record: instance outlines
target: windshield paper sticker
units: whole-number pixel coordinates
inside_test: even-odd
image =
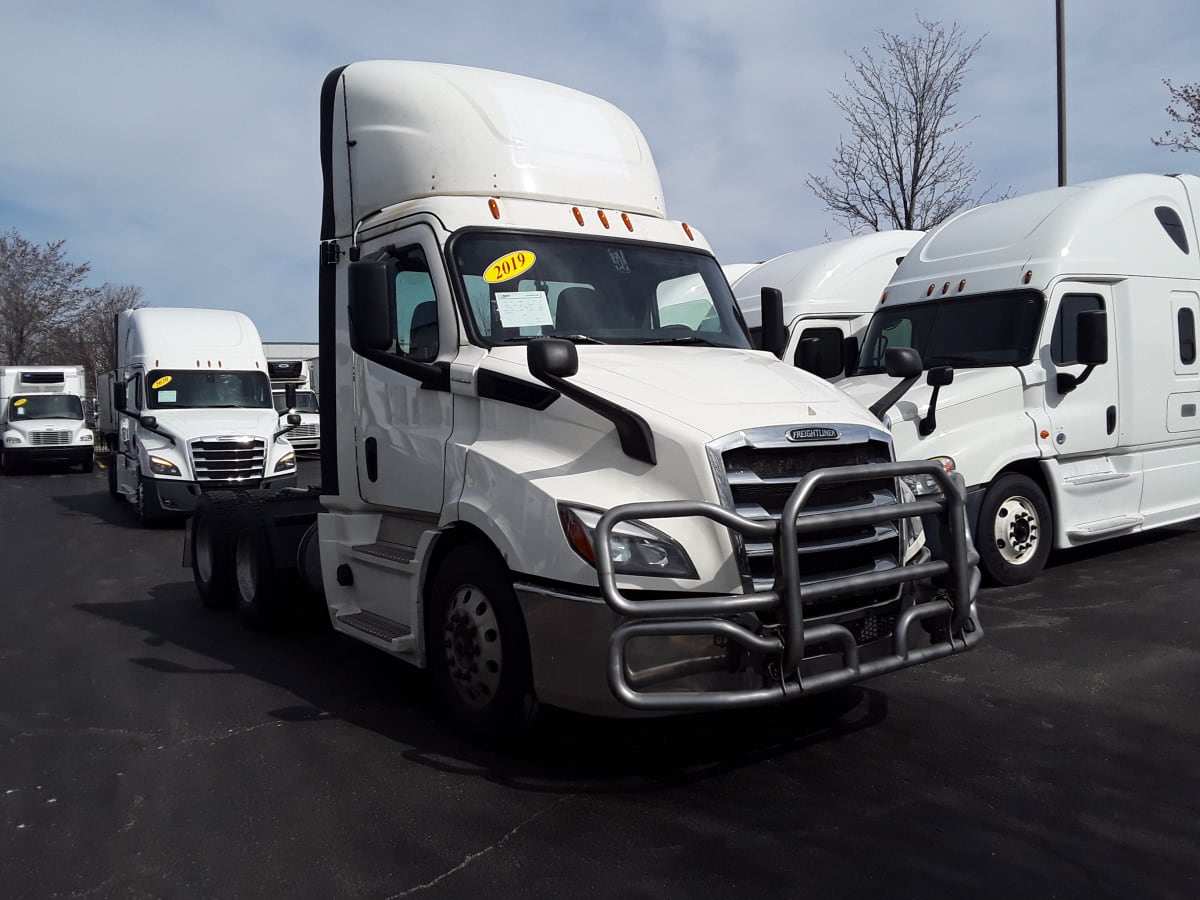
[[[151,388],[153,390],[158,390],[171,382],[173,376],[166,375],[159,378],[152,383]]]
[[[27,403],[27,398],[19,398],[13,401],[14,407],[18,407],[22,406]]]
[[[497,292],[495,296],[497,310],[503,327],[512,328],[553,325],[546,294],[542,291],[521,291],[519,292]]]
[[[177,392],[173,390],[168,391],[161,391],[156,398],[158,403],[174,403],[177,399]]]
[[[486,283],[498,283],[510,280],[526,272],[535,264],[536,256],[532,251],[524,250],[519,250],[508,253],[489,264],[483,276]]]

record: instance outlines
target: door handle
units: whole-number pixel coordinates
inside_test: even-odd
[[[1106,409],[1107,425],[1107,433],[1110,435],[1114,433],[1117,422],[1117,411],[1115,405],[1111,405]]]
[[[366,473],[369,481],[376,482],[378,474],[377,457],[377,442],[375,437],[365,439],[364,450]]]

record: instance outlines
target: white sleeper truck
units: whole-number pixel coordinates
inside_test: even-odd
[[[866,332],[856,374],[838,386],[890,416],[898,456],[913,459],[934,458],[963,475],[983,569],[999,584],[1026,583],[1040,572],[1052,547],[1071,547],[1200,517],[1200,359],[1197,354],[1197,319],[1200,314],[1200,263],[1195,213],[1200,200],[1200,178],[1136,174],[1062,187],[979,207],[958,215],[931,231],[903,260]],[[884,370],[886,354],[909,347],[921,354],[924,384],[912,373],[905,393]]]
[[[268,358],[267,363],[268,373],[270,378],[275,409],[282,415],[294,413],[300,416],[300,424],[291,428],[287,435],[289,442],[295,450],[317,451],[320,447],[320,423],[318,399],[310,375],[310,362],[305,359],[276,359]]]
[[[188,527],[191,564],[200,596],[210,605],[234,604],[252,625],[266,625],[295,600],[300,576],[319,593],[335,630],[430,671],[448,715],[478,736],[512,735],[542,702],[593,713],[666,712],[772,704],[971,648],[982,636],[972,604],[978,577],[967,538],[961,488],[935,463],[895,463],[887,430],[866,409],[818,379],[752,347],[721,270],[699,230],[665,217],[659,178],[643,135],[626,115],[602,100],[559,86],[499,72],[416,62],[372,61],[337,69],[325,79],[321,104],[324,207],[320,247],[321,479],[320,489],[206,496]],[[903,480],[927,476],[944,486],[942,496],[913,502]],[[918,521],[922,514],[937,516],[942,551],[931,556]]]
[[[924,234],[918,230],[888,230],[832,241],[777,256],[738,274],[733,265],[725,266],[739,275],[730,282],[736,301],[757,344],[762,328],[761,289],[774,287],[782,293],[784,322],[789,336],[781,358],[828,380],[837,382],[857,361],[861,337],[884,291],[902,259]]]
[[[115,320],[116,370],[99,382],[100,420],[114,430],[108,439],[113,452],[108,470],[110,494],[133,504],[142,524],[189,515],[204,491],[233,487],[272,489],[296,484],[296,459],[285,434],[299,417],[284,424],[275,410],[262,343],[253,322],[242,313],[227,310],[147,307],[118,313]]]
[[[0,446],[0,472],[9,473],[25,461],[54,462],[80,466],[84,473],[92,471],[94,434],[86,424],[82,399],[85,394],[85,375],[83,366],[0,366],[0,432],[3,442]]]

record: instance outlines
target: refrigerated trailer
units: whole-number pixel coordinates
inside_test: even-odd
[[[249,624],[266,627],[296,600],[299,577],[318,593],[335,630],[429,671],[447,714],[476,735],[510,734],[528,722],[540,702],[609,715],[769,705],[971,648],[982,637],[973,602],[977,580],[959,486],[933,463],[894,463],[890,437],[876,417],[824,382],[753,348],[724,276],[700,230],[665,216],[660,181],[644,136],[627,116],[605,101],[553,84],[499,72],[418,62],[371,61],[330,72],[321,95],[324,202],[320,247],[321,485],[311,490],[202,497],[187,540],[195,582],[205,604],[235,604]],[[914,503],[899,478],[923,472],[944,486],[941,497]],[[920,515],[936,517],[941,555],[930,554]]]
[[[84,473],[92,471],[93,463],[94,433],[87,427],[83,404],[85,389],[85,375],[83,366],[6,366],[0,367],[0,472],[9,473],[25,461],[54,462],[80,466]]]
[[[838,385],[865,403],[878,404],[890,418],[900,458],[933,458],[963,474],[983,568],[997,583],[1026,583],[1040,572],[1052,548],[1073,547],[1200,517],[1200,384],[1196,323],[1200,310],[1200,264],[1195,213],[1200,197],[1200,178],[1133,174],[1043,191],[965,211],[929,232],[903,260],[866,332],[856,374]],[[896,384],[884,371],[885,355],[898,347],[913,348],[922,355],[928,381],[883,401]]]

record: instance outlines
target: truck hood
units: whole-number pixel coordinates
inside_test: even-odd
[[[722,348],[686,346],[603,346],[579,345],[579,372],[570,381],[642,415],[654,427],[655,420],[667,419],[702,433],[708,439],[759,426],[833,422],[879,428],[881,423],[862,406],[828,383],[763,352]],[[528,370],[525,347],[521,347],[492,348],[483,366],[539,385]]]
[[[1023,386],[1021,374],[1015,367],[999,367],[955,369],[953,384],[940,389],[937,407],[939,412],[975,402],[1008,390],[1020,390]],[[896,385],[898,380],[883,373],[849,377],[838,382],[838,387],[867,407],[883,396]],[[886,412],[894,424],[904,421],[914,421],[927,413],[934,388],[922,381],[916,384],[895,404]]]
[[[147,412],[157,417],[160,428],[185,441],[208,436],[247,435],[261,437],[269,441],[272,435],[282,427],[280,416],[274,409],[155,409]]]

